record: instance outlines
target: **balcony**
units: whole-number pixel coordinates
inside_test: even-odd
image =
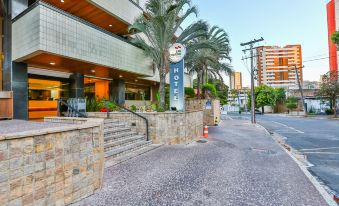
[[[61,67],[66,71],[70,68],[86,72],[92,68],[100,68],[107,77],[111,69],[143,76],[153,76],[153,71],[150,67],[150,60],[145,57],[142,50],[124,39],[70,14],[61,11],[47,4],[40,3],[31,8],[14,20],[12,30],[13,34],[12,53],[12,57],[14,61],[22,61],[35,66],[48,67],[54,66],[55,68]],[[53,61],[60,61],[60,66],[58,62]]]

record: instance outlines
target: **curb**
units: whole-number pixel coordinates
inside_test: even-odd
[[[285,147],[280,143],[273,137],[275,135],[283,139],[283,136],[282,136],[278,134],[269,132],[265,127],[258,123],[256,125],[264,130],[267,134],[271,136],[274,141],[277,142],[280,147],[294,160],[302,171],[314,186],[325,200],[328,204],[330,206],[338,206],[338,205],[335,201],[336,196],[333,194],[331,194],[328,192],[326,190],[317,179],[317,178],[312,175],[301,161],[300,161],[293,155],[292,150],[290,150]]]

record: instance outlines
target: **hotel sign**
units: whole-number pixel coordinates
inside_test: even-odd
[[[170,63],[170,106],[171,110],[184,111],[185,109],[185,102],[184,81],[184,58],[186,54],[186,47],[181,44],[176,43],[172,45],[169,49],[171,65]]]

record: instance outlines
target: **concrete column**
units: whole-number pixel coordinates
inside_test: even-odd
[[[12,62],[12,79],[11,86],[13,93],[13,103],[14,119],[17,119],[28,120],[28,81],[27,64],[23,63]]]
[[[116,79],[118,80],[112,80],[114,81],[110,82],[110,100],[115,102],[120,105],[124,105],[125,103],[125,92],[126,90],[125,85],[125,81],[121,79]]]
[[[71,78],[70,95],[71,98],[83,98],[85,97],[84,92],[84,75],[79,73],[75,73],[69,78]]]
[[[12,24],[11,20],[12,10],[12,1],[4,1],[6,12],[4,15],[3,26],[3,36],[4,34],[3,41],[3,53],[4,57],[3,68],[3,89],[6,91],[12,91],[12,58],[11,54],[12,32]]]

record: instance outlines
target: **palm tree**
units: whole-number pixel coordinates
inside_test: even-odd
[[[199,37],[193,40],[192,39],[193,44],[204,44],[206,47],[201,47],[194,50],[188,50],[188,54],[186,58],[186,65],[190,74],[197,74],[197,82],[198,98],[200,98],[201,89],[201,85],[207,83],[210,76],[215,79],[219,79],[223,82],[222,73],[230,76],[233,72],[231,66],[225,61],[231,61],[229,54],[231,50],[229,43],[229,39],[227,33],[222,29],[216,26],[210,28],[206,37]]]
[[[207,25],[205,22],[199,21],[187,27],[177,39],[175,34],[180,27],[187,18],[188,17],[193,14],[197,15],[197,8],[191,5],[191,0],[149,0],[146,4],[146,15],[140,16],[132,26],[130,26],[129,30],[135,33],[139,32],[143,33],[146,39],[143,39],[138,33],[132,41],[143,49],[146,56],[150,57],[153,62],[153,67],[155,67],[159,70],[160,84],[159,88],[160,92],[160,107],[165,108],[165,95],[166,77],[169,71],[169,47],[175,42],[186,45],[194,39],[202,36],[206,36],[207,30]],[[199,48],[199,45],[191,45],[192,47]],[[184,9],[187,5],[188,9]]]

